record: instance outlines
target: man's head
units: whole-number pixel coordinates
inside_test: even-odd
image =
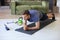
[[[30,12],[27,10],[25,10],[23,14],[24,15],[24,19],[27,20],[30,18]]]

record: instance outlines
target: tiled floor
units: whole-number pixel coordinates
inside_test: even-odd
[[[1,19],[0,19],[0,40],[60,40],[60,14],[57,13],[55,14],[56,15],[56,21],[48,25],[34,34],[32,35],[25,34],[20,32],[12,31],[11,29],[10,31],[6,31],[5,26],[4,26],[4,23],[6,23],[6,21],[10,21],[11,20],[13,21],[13,19],[12,18],[18,18],[18,16],[15,15],[12,15],[10,14],[10,11],[8,11],[9,9],[7,11],[5,10],[0,12],[0,17]],[[7,15],[9,15],[7,16]],[[7,11],[8,11],[8,12]],[[9,13],[9,14],[8,13]],[[3,19],[2,19],[3,18]],[[7,18],[7,19],[6,19]]]

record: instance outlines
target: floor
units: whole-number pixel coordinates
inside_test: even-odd
[[[0,6],[0,19],[9,19],[13,18],[11,19],[15,18],[14,19],[19,17],[21,15],[11,15],[11,11],[9,7],[10,6]]]
[[[59,13],[55,13],[56,16],[56,21],[46,26],[47,26],[37,32],[35,34],[32,35],[25,34],[20,32],[17,32],[13,30],[9,30],[8,32],[5,28],[5,26],[4,25],[7,21],[15,21],[19,16],[16,15],[12,15],[10,13],[11,12],[9,8],[7,8],[7,10],[2,9],[3,11],[2,12],[0,7],[0,40],[60,40],[60,14]],[[8,10],[9,10],[9,11]],[[9,14],[8,14],[9,13]],[[11,25],[10,26],[11,26]]]

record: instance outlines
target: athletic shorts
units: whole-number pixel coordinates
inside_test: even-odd
[[[46,13],[42,13],[43,15],[43,17],[39,20],[42,21],[48,19],[48,17]]]

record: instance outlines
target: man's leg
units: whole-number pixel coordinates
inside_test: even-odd
[[[43,21],[49,18],[48,17],[45,12],[45,15],[43,12],[43,17],[39,20]]]

